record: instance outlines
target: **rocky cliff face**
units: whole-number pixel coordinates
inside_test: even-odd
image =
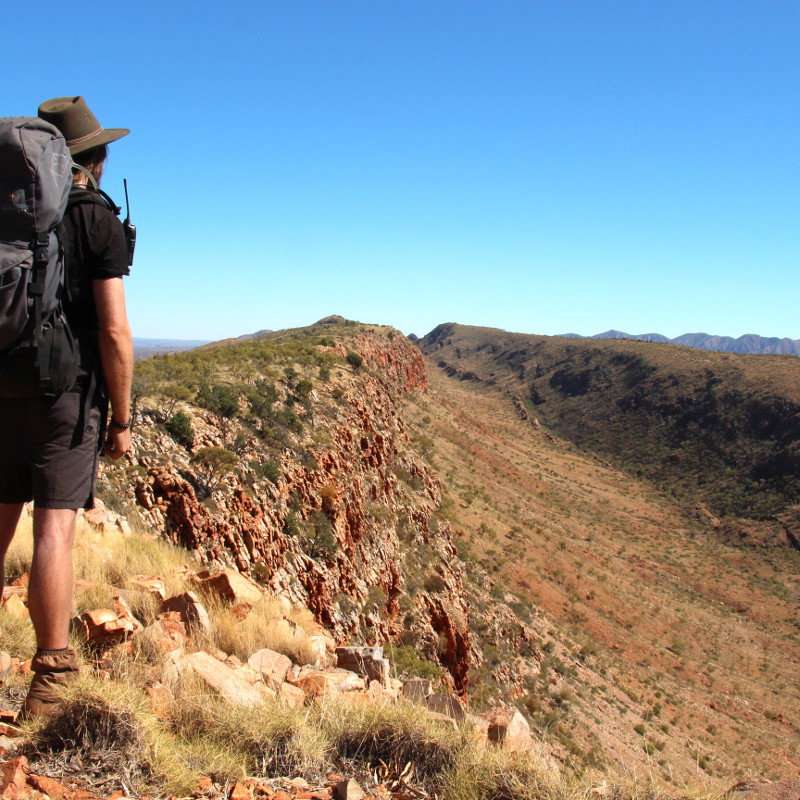
[[[291,366],[294,380],[306,374],[311,379],[305,405],[292,404],[292,385],[278,385],[279,401],[293,408],[302,429],[286,436],[279,450],[259,435],[259,420],[251,417],[244,390],[239,398],[241,412],[231,422],[191,404],[185,404],[196,437],[188,450],[163,431],[157,410],[147,412],[136,431],[135,484],[126,491],[146,522],[173,542],[190,549],[201,562],[215,566],[232,566],[266,584],[271,590],[309,607],[340,643],[355,641],[369,644],[406,641],[448,669],[455,690],[465,692],[468,672],[476,657],[469,630],[470,613],[449,522],[437,514],[442,496],[436,475],[412,445],[400,415],[401,396],[427,388],[425,365],[419,350],[393,330],[373,328],[346,339],[326,335],[312,347],[332,364],[328,380],[317,380],[305,364]],[[230,448],[234,441],[239,463],[206,498],[197,474],[196,456],[204,448]],[[279,464],[279,477],[261,478],[260,466],[269,461]],[[364,362],[359,370],[346,366],[347,353],[357,353]],[[244,389],[263,378],[256,371],[245,378]],[[122,483],[122,477],[109,467],[105,478]],[[220,348],[219,359],[228,360],[225,348]],[[421,573],[428,577],[418,586]]]

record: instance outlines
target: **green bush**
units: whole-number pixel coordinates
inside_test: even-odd
[[[199,405],[214,414],[219,424],[224,428],[224,423],[236,416],[239,410],[239,396],[234,388],[226,385],[213,385],[203,384],[199,389],[196,400]]]
[[[322,560],[330,559],[335,553],[338,547],[338,543],[332,532],[332,524],[324,512],[318,509],[313,512],[307,525],[305,538],[307,554],[313,559]]]
[[[194,432],[191,423],[191,419],[185,412],[178,410],[169,418],[165,424],[165,428],[175,441],[187,447],[191,447],[194,440]]]
[[[239,460],[234,453],[221,447],[202,447],[192,457],[191,462],[195,467],[207,496],[211,494],[223,477],[233,471]]]
[[[357,353],[351,351],[347,353],[346,359],[347,363],[353,367],[354,371],[358,371],[363,364],[363,360],[362,356]]]
[[[276,485],[282,474],[279,462],[274,459],[268,459],[264,461],[259,461],[255,459],[249,463],[258,478],[264,478]]]
[[[391,650],[391,657],[398,676],[415,677],[438,681],[445,672],[444,668],[425,659],[423,655],[411,645],[402,645]]]

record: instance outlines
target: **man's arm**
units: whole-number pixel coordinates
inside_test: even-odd
[[[101,362],[111,404],[113,420],[123,423],[130,423],[130,391],[133,366],[133,349],[131,333],[126,311],[123,280],[119,278],[93,280],[93,293],[99,324],[99,346]],[[130,429],[122,429],[109,425],[107,438],[103,452],[113,459],[118,459],[131,449]]]

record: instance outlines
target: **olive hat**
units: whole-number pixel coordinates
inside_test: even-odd
[[[98,146],[112,142],[130,133],[130,129],[104,129],[88,107],[82,96],[56,98],[43,102],[39,107],[37,116],[58,128],[64,136],[71,154],[75,155]]]

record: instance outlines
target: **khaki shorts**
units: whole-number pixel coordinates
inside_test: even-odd
[[[0,399],[0,503],[21,503],[33,500],[36,507],[55,509],[92,508],[94,503],[100,443],[101,411],[91,407],[86,415],[81,394],[66,392],[55,400],[49,398],[18,400]]]

